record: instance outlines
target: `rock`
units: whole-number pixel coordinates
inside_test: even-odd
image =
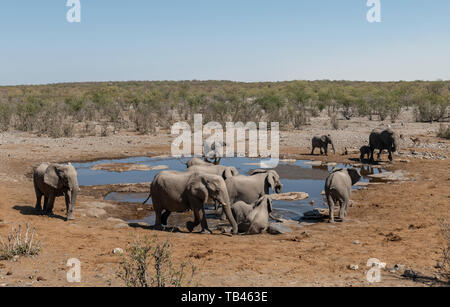
[[[6,287],[9,285],[5,283],[2,284],[0,284],[0,287]]]
[[[412,269],[409,269],[405,270],[405,271],[402,276],[408,278],[416,279],[419,275],[419,273],[412,270]]]
[[[108,220],[107,221],[114,223],[124,223],[125,221],[121,219],[110,217],[106,219]]]
[[[14,274],[10,271],[9,270],[6,274],[6,276],[10,276]]]
[[[124,253],[123,249],[119,248],[115,248],[113,251],[113,254],[118,255],[122,255]]]
[[[320,161],[309,161],[304,163],[307,165],[316,166],[322,166],[322,162]]]
[[[402,171],[398,171],[394,172],[387,172],[379,174],[368,175],[369,178],[382,180],[383,181],[407,181],[409,180]]]
[[[357,271],[359,268],[359,266],[354,264],[352,264],[347,267],[351,270]]]
[[[46,281],[46,279],[44,277],[40,276],[38,276],[37,279],[38,282],[42,281]]]
[[[292,231],[290,228],[282,224],[276,223],[278,224],[273,223],[268,227],[267,232],[273,235],[278,235],[287,233],[291,233]]]
[[[99,218],[107,214],[107,213],[104,209],[96,208],[91,208],[87,211],[87,215],[91,217]]]
[[[109,164],[98,164],[91,168],[91,170],[102,170],[112,172],[117,172],[142,171],[163,170],[168,169],[168,165],[150,166],[142,164],[124,163],[111,163]]]
[[[20,256],[19,255],[15,255],[12,260],[15,262],[17,262],[19,260]]]
[[[289,193],[275,194],[271,194],[270,196],[272,200],[277,200],[292,201],[301,200],[309,198],[309,194],[302,192],[291,192]]]
[[[361,241],[356,240],[352,243],[356,245],[362,244],[359,242]]]
[[[120,223],[114,226],[115,229],[120,229],[129,227],[129,224],[125,223]]]

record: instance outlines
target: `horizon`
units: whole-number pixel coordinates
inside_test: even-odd
[[[127,5],[115,0],[81,1],[81,22],[70,23],[66,18],[70,8],[66,6],[66,0],[29,3],[23,0],[0,3],[0,86],[43,85],[66,83],[188,81],[225,81],[249,83],[303,81],[402,82],[450,80],[450,42],[444,39],[450,29],[450,21],[447,16],[450,11],[450,2],[445,0],[427,1],[423,0],[395,1],[381,0],[381,22],[370,23],[367,19],[367,0],[355,0],[342,3],[330,0],[310,1],[285,0],[281,2],[249,0],[245,2],[232,0],[225,3],[200,0],[186,2],[178,0],[162,1],[136,1]]]

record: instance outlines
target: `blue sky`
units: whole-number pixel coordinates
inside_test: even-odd
[[[340,80],[423,80],[450,79],[450,0],[382,0],[382,23],[367,23],[367,0],[190,0],[81,0],[82,10],[81,23],[67,23],[66,18],[66,0],[1,0],[0,5],[0,85],[93,81],[149,80],[211,80],[262,81],[331,79]]]

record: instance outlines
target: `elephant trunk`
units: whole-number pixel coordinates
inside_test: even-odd
[[[336,153],[334,144],[335,143],[331,142],[330,143],[332,147],[333,153],[335,154]]]
[[[222,204],[223,209],[227,218],[232,226],[233,230],[233,234],[238,234],[238,226],[235,219],[234,218],[229,204]]]

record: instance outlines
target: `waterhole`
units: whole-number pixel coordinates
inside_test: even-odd
[[[273,204],[274,216],[289,220],[298,220],[302,218],[305,212],[318,208],[327,208],[322,193],[324,189],[324,182],[330,171],[335,167],[347,167],[351,165],[341,164],[315,165],[315,162],[304,160],[294,160],[290,161],[281,161],[276,170],[280,176],[283,186],[283,193],[294,192],[305,192],[309,194],[309,198],[304,200],[290,201],[275,200]],[[74,164],[78,172],[80,186],[96,186],[101,185],[150,182],[163,169],[185,171],[187,159],[180,159],[165,157],[135,157],[118,160],[104,160],[86,163],[80,163]],[[258,164],[260,160],[248,158],[223,158],[221,164],[236,167],[240,174],[247,174],[251,171],[260,168]],[[112,200],[123,203],[142,203],[147,197],[148,193],[121,193],[113,192],[106,195],[105,200]],[[363,177],[360,182],[368,182],[372,179],[367,176],[384,172],[382,168],[365,165],[358,167]],[[186,219],[186,214],[172,214],[169,220],[169,224],[182,224]],[[143,220],[127,222],[134,223],[143,222],[153,226],[154,220],[154,214]],[[216,215],[211,206],[206,211],[208,219],[215,219]],[[121,165],[120,171],[101,167],[107,165]],[[139,166],[139,170],[135,170],[134,166]]]

